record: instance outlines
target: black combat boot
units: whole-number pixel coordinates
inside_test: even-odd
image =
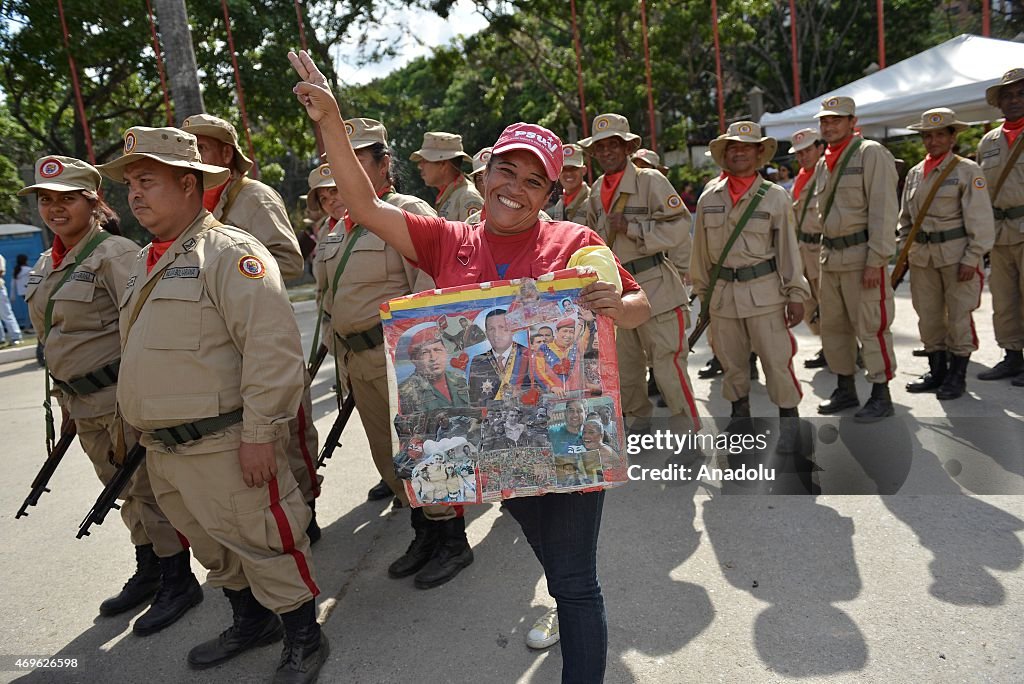
[[[819,414],[830,415],[845,409],[859,406],[859,400],[856,391],[854,377],[851,375],[839,375],[837,387],[828,400],[818,405],[817,410]]]
[[[935,351],[928,354],[929,371],[921,376],[915,381],[907,384],[906,388],[908,392],[915,393],[932,392],[943,386],[943,383],[947,376],[947,354],[943,351]]]
[[[929,353],[925,348],[921,347],[922,348],[916,348],[912,350],[912,355],[915,357],[927,357]]]
[[[937,398],[941,400],[949,400],[961,397],[966,392],[966,373],[968,364],[970,359],[970,355],[964,356],[959,356],[951,355],[949,368],[942,385],[937,392]]]
[[[388,569],[389,576],[393,578],[402,578],[416,573],[424,567],[434,554],[440,540],[442,521],[432,521],[427,519],[422,508],[411,508],[411,522],[415,535],[404,555],[392,563]]]
[[[804,361],[803,366],[808,369],[815,369],[828,367],[827,361],[824,354],[823,349],[820,349],[815,356],[810,359]]]
[[[730,417],[731,419],[723,432],[740,434],[751,431],[752,426],[749,396],[731,402],[732,406]]]
[[[320,670],[329,655],[329,643],[316,620],[315,599],[311,599],[298,608],[280,616],[284,624],[285,640],[283,652],[272,684],[310,684],[316,681]]]
[[[128,579],[120,593],[103,601],[100,606],[100,615],[111,616],[122,613],[150,600],[156,593],[160,586],[160,569],[159,560],[153,551],[152,544],[135,546],[136,564],[135,573]]]
[[[440,524],[440,540],[432,557],[416,576],[414,584],[417,588],[427,589],[439,586],[451,580],[464,568],[471,564],[474,559],[465,531],[465,517],[459,516],[439,522],[429,521],[435,525]]]
[[[194,669],[205,669],[226,661],[250,649],[280,641],[285,632],[280,618],[257,601],[249,587],[241,590],[222,589],[231,604],[234,623],[217,637],[202,643],[191,649],[188,655],[188,665]]]
[[[368,491],[367,498],[368,501],[374,501],[381,500],[393,497],[393,493],[391,489],[385,481],[382,478],[379,483],[374,486]]]
[[[724,373],[724,370],[717,358],[713,356],[701,370],[699,370],[697,374],[700,379],[708,379]]]
[[[320,540],[322,536],[322,531],[318,524],[316,516],[316,503],[314,499],[307,504],[311,512],[311,519],[306,529],[306,533],[310,540],[310,544],[311,546]]]
[[[203,592],[196,578],[191,572],[189,551],[187,549],[172,556],[159,559],[161,574],[161,585],[148,611],[135,621],[133,632],[139,636],[147,636],[158,632],[174,623],[190,609],[204,600]]]
[[[779,408],[780,424],[780,428],[779,439],[776,446],[776,452],[780,454],[795,454],[799,452],[800,442],[800,428],[798,408]]]
[[[855,422],[866,423],[876,422],[884,418],[889,417],[894,415],[894,408],[892,403],[888,385],[887,383],[873,383],[871,396],[862,409],[854,414],[854,418]]]
[[[1024,371],[1024,352],[1011,350],[1006,350],[1004,358],[991,369],[977,374],[977,378],[981,380],[997,380],[1018,375]]]

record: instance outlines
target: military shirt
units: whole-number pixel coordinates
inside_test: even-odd
[[[755,266],[769,259],[775,259],[776,271],[753,280],[729,282],[720,277],[710,298],[711,314],[728,318],[745,318],[778,310],[790,302],[801,303],[811,296],[809,286],[804,276],[794,228],[795,221],[790,195],[775,183],[769,183],[769,188],[726,256],[722,266],[735,269]],[[721,258],[725,245],[761,184],[757,179],[734,206],[729,193],[726,178],[712,181],[698,201],[694,234],[694,246],[690,269],[695,293],[705,302],[712,268]]]
[[[978,146],[977,159],[986,177],[991,200],[993,207],[1007,209],[1024,206],[1024,153],[1019,156],[996,197],[991,197],[997,182],[1010,156],[1010,148],[1002,125],[984,134]],[[1014,219],[1006,218],[995,222],[995,234],[994,245],[1013,245],[1024,242],[1024,216]]]
[[[551,209],[552,220],[567,221],[587,225],[587,221],[588,201],[591,193],[591,189],[584,181],[581,185],[576,195],[567,207],[565,204],[565,199],[564,194],[559,200]]]
[[[796,229],[798,234],[816,235],[820,236],[822,229],[818,207],[818,196],[814,194],[815,179],[812,175],[803,188],[799,198],[793,202]],[[820,255],[821,247],[819,238],[819,242],[809,242],[798,240],[798,246],[803,262],[806,277],[817,280],[820,276]]]
[[[53,297],[52,326],[44,348],[49,371],[54,378],[66,382],[103,367],[119,359],[121,354],[118,327],[118,305],[139,250],[139,246],[127,238],[111,235],[101,243],[76,268],[75,261],[87,243],[103,230],[95,223],[75,246],[68,251],[58,268],[54,269],[50,249],[43,253],[29,274],[26,300],[33,326],[40,341],[44,341],[45,311],[53,290],[70,268],[75,271]],[[114,413],[115,387],[111,386],[87,395],[75,396],[56,390],[72,418],[92,418]]]
[[[398,391],[400,411],[404,415],[446,408],[470,406],[469,389],[466,379],[463,375],[452,371],[445,371],[446,384],[450,398],[445,396],[427,379],[415,372],[398,385]]]
[[[991,249],[994,238],[994,220],[985,176],[980,167],[973,161],[962,159],[938,189],[917,234],[934,233],[965,227],[967,236],[939,243],[913,243],[908,254],[909,264],[920,267],[940,267],[958,263],[971,267],[978,266],[984,254]],[[953,154],[949,154],[929,174],[927,178],[923,177],[924,161],[909,170],[905,183],[899,220],[899,249],[903,246],[926,198],[929,194],[938,178],[954,159]]]
[[[681,277],[689,268],[691,244],[691,215],[666,177],[654,169],[638,168],[628,161],[610,206],[614,209],[622,194],[629,196],[622,210],[627,223],[627,233],[611,235],[608,219],[601,201],[603,176],[596,181],[588,198],[587,223],[611,248],[624,266],[633,261],[660,253],[664,254],[665,260],[656,266],[636,273],[635,278],[644,291],[650,303],[652,317],[679,307],[687,307],[689,298]]]
[[[296,322],[277,266],[269,251],[247,232],[220,224],[203,209],[147,273],[146,262],[149,246],[140,251],[120,304],[120,328],[122,341],[121,374],[117,395],[120,413],[127,422],[144,433],[142,441],[147,448],[168,449],[145,433],[243,409],[241,440],[251,443],[270,443],[288,434],[288,423],[296,415],[304,386],[304,361]],[[209,453],[239,446],[239,432],[228,430],[170,450],[179,453]],[[157,281],[131,329],[128,324],[143,289],[152,279]]]
[[[464,221],[473,213],[483,209],[483,199],[475,187],[461,172],[458,177],[438,197],[435,204],[437,215],[451,221]]]

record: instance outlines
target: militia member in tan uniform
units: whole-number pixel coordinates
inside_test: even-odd
[[[303,261],[296,237],[282,199],[274,189],[247,176],[254,163],[241,150],[235,128],[228,121],[206,114],[198,114],[185,118],[183,129],[196,136],[199,151],[204,163],[231,169],[232,173],[227,182],[204,191],[204,207],[219,221],[246,231],[258,239],[272,254],[285,281],[290,281],[302,277]],[[308,532],[313,543],[319,540],[321,532],[316,520],[315,499],[320,493],[320,480],[317,475],[315,461],[318,450],[318,435],[312,419],[312,400],[308,380],[299,410],[290,427],[288,453],[292,471],[300,485],[305,500],[313,512]]]
[[[685,337],[688,317],[688,294],[683,282],[690,264],[690,214],[666,177],[654,169],[637,169],[628,156],[640,146],[640,137],[630,132],[628,121],[618,114],[601,114],[594,119],[593,136],[580,142],[580,146],[600,164],[604,173],[595,183],[588,199],[587,224],[601,236],[643,289],[651,304],[652,319],[634,330],[619,330],[616,338],[623,414],[636,419],[633,429],[644,430],[653,410],[647,391],[646,370],[650,363],[663,398],[674,415],[686,415],[699,427],[696,405],[686,371],[688,351]]]
[[[1005,73],[1000,82],[986,90],[986,98],[989,104],[1000,109],[1005,119],[1002,125],[986,133],[978,145],[977,158],[985,174],[992,202],[995,221],[995,239],[990,258],[990,287],[993,309],[993,326],[997,344],[1005,351],[1004,359],[991,369],[978,374],[980,380],[994,380],[1011,377],[1013,386],[1024,386],[1024,273],[1024,155],[1019,155],[1000,188],[999,183],[1014,151],[1024,145],[1019,135],[1024,126],[1024,68],[1017,68]]]
[[[562,196],[551,210],[552,220],[563,220],[586,225],[589,200],[591,190],[584,180],[586,169],[583,151],[579,145],[567,144],[563,146],[563,167],[558,179],[562,189]]]
[[[777,145],[775,138],[761,136],[760,125],[743,120],[730,125],[726,133],[711,141],[710,148],[716,163],[728,172],[727,178],[713,180],[698,201],[694,233],[694,246],[690,269],[695,291],[708,308],[716,355],[724,367],[723,396],[732,403],[733,418],[750,418],[750,386],[749,363],[751,351],[758,354],[764,367],[767,390],[782,419],[797,419],[802,392],[791,365],[797,346],[788,329],[803,319],[803,304],[809,294],[798,249],[790,196],[780,186],[761,179],[756,171],[773,158]],[[785,420],[777,449],[783,453],[793,453],[797,447],[797,420]],[[716,282],[710,283],[716,264],[722,264]],[[738,228],[739,236],[726,252],[726,245]],[[745,223],[739,223],[755,201],[756,205]]]
[[[819,316],[820,264],[821,227],[814,187],[813,177],[817,163],[825,149],[825,142],[821,140],[817,129],[808,128],[794,132],[789,153],[795,155],[801,169],[794,180],[791,192],[795,219],[795,227],[805,276],[810,288],[811,295],[804,303],[804,322],[814,335],[820,336]],[[827,366],[823,350],[819,349],[816,355],[804,362],[804,368],[821,368]]]
[[[123,419],[142,433],[150,479],[158,502],[173,525],[188,539],[196,557],[208,569],[207,582],[223,589],[234,610],[234,624],[218,637],[192,648],[187,659],[192,668],[207,668],[285,635],[285,649],[274,681],[312,681],[329,650],[315,618],[316,585],[306,527],[311,519],[287,459],[288,424],[297,412],[303,389],[303,361],[299,335],[278,267],[267,249],[247,232],[220,224],[202,207],[203,187],[222,184],[229,170],[202,164],[194,136],[178,129],[134,127],[125,132],[124,155],[100,168],[106,177],[128,184],[128,201],[137,219],[154,235],[154,241],[140,252],[120,305],[121,375],[116,399]]]
[[[894,299],[887,266],[895,251],[895,226],[898,218],[897,175],[894,157],[881,144],[854,136],[856,122],[854,101],[847,97],[830,97],[823,102],[817,115],[821,136],[829,146],[818,163],[815,174],[815,194],[822,227],[822,274],[820,296],[820,331],[828,366],[838,375],[838,386],[829,399],[817,407],[820,414],[831,414],[859,405],[854,380],[859,342],[872,391],[871,397],[854,417],[859,422],[874,422],[894,414],[888,383],[895,374],[896,365],[890,328],[894,315]]]
[[[478,151],[472,158],[472,170],[470,177],[476,190],[482,197],[485,193],[484,178],[484,171],[490,158],[491,151],[491,147],[485,147]]]
[[[924,160],[909,171],[904,187],[899,223],[899,249],[903,249],[912,227],[925,212],[908,254],[912,301],[919,318],[919,330],[929,361],[929,372],[906,386],[909,392],[936,392],[939,399],[956,399],[964,394],[966,369],[971,355],[978,348],[972,313],[980,304],[983,276],[981,265],[983,257],[993,246],[994,224],[986,179],[981,169],[975,162],[958,157],[952,152],[958,132],[967,128],[949,108],[938,108],[923,112],[921,122],[908,127],[921,133],[927,155]],[[924,204],[941,178],[941,182],[929,206]]]
[[[80,442],[101,481],[106,485],[115,474],[113,443],[120,425],[115,419],[116,386],[121,353],[118,329],[118,305],[139,249],[133,241],[106,231],[104,225],[116,230],[117,216],[97,195],[102,177],[95,168],[78,159],[50,155],[36,161],[35,183],[21,190],[18,195],[36,194],[41,217],[54,234],[53,247],[42,254],[29,276],[26,298],[33,326],[44,348],[47,367],[53,378],[64,421],[74,420]],[[168,627],[204,597],[190,566],[190,555],[157,503],[145,468],[139,468],[126,490],[120,513],[135,546],[136,569],[119,594],[102,602],[100,615],[117,615],[154,598],[151,608],[135,622],[132,630],[141,637]]]
[[[452,221],[464,221],[473,213],[479,211],[483,208],[482,196],[461,171],[462,161],[470,162],[473,160],[463,151],[461,135],[442,132],[427,132],[424,136],[422,148],[411,154],[410,159],[417,164],[424,183],[438,191],[435,207],[437,215]]]
[[[646,168],[656,170],[667,177],[669,172],[669,168],[661,164],[660,156],[654,151],[644,148],[640,148],[631,155],[631,160],[637,168]]]

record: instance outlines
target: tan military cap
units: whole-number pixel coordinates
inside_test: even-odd
[[[74,158],[62,156],[46,156],[37,160],[35,166],[35,183],[18,191],[19,196],[31,194],[43,189],[61,192],[82,191],[96,192],[99,188],[102,179],[100,174],[95,167],[83,161]]]
[[[578,144],[567,144],[563,146],[563,169],[566,167],[574,167],[581,168],[585,166],[583,150]]]
[[[411,154],[410,159],[415,162],[424,161],[434,162],[455,159],[471,162],[472,158],[464,152],[461,135],[444,132],[427,132],[424,136],[422,148]]]
[[[958,120],[954,111],[948,108],[935,108],[925,111],[921,116],[921,122],[907,126],[909,130],[920,131],[938,130],[951,127],[957,132],[967,129],[969,125]]]
[[[235,150],[236,167],[240,173],[245,174],[253,165],[253,161],[246,156],[240,147],[237,133],[235,127],[225,120],[208,114],[198,114],[186,118],[182,125],[183,129],[195,136],[207,136],[233,146]]]
[[[366,118],[353,118],[345,121],[345,129],[353,149],[358,150],[380,143],[387,146],[387,130],[381,122]]]
[[[729,142],[733,141],[745,143],[762,144],[762,150],[758,163],[759,167],[768,163],[773,157],[777,149],[777,140],[771,137],[762,136],[761,126],[751,121],[739,121],[730,125],[725,133],[710,142],[709,146],[711,155],[717,165],[723,169],[727,168],[725,164],[725,150]]]
[[[822,101],[821,105],[821,109],[814,117],[819,118],[827,116],[855,116],[855,103],[852,98],[843,96],[832,96]]]
[[[170,166],[195,170],[202,173],[205,188],[217,187],[227,181],[231,171],[226,168],[204,164],[198,151],[196,137],[177,128],[154,128],[138,126],[126,130],[124,137],[124,154],[119,159],[96,167],[102,174],[118,183],[124,183],[123,172],[125,167],[133,162],[148,158]]]
[[[655,151],[644,148],[642,148],[634,152],[631,158],[635,164],[643,167],[656,169],[666,176],[669,170],[668,167],[661,164],[659,155]]]
[[[791,139],[792,144],[787,153],[792,154],[812,146],[820,139],[820,131],[815,128],[806,128],[798,130],[794,133]]]
[[[477,152],[472,158],[472,171],[470,176],[474,176],[484,170],[491,156],[492,147],[485,147]]]
[[[336,182],[334,178],[329,164],[322,164],[311,171],[308,177],[308,183],[310,192],[323,187],[336,187]]]
[[[596,116],[593,122],[591,137],[578,141],[580,146],[584,151],[589,152],[589,148],[598,141],[612,137],[619,137],[627,143],[629,153],[636,151],[641,145],[641,136],[630,132],[628,120],[620,114],[608,113]]]
[[[999,93],[1002,87],[1024,80],[1024,68],[1015,68],[1006,72],[1002,77],[999,83],[987,88],[985,92],[987,102],[994,107],[999,107],[998,101]]]

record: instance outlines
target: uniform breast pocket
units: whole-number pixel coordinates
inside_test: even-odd
[[[959,185],[943,185],[936,194],[932,204],[928,211],[929,216],[946,219],[959,216],[961,212],[959,202],[960,198],[959,191]]]
[[[61,330],[66,333],[103,330],[103,321],[94,300],[96,296],[95,282],[73,279],[68,281],[53,295],[55,316],[56,320],[58,309],[61,320]]]
[[[368,283],[381,282],[387,278],[387,266],[386,245],[382,239],[373,234],[366,234],[360,238],[353,249],[345,269],[343,280],[354,283]]]
[[[157,285],[145,306],[148,310],[148,321],[145,339],[145,346],[150,349],[171,350],[198,350],[200,346],[201,331],[203,282],[199,279],[186,279],[182,278],[162,282]]]

